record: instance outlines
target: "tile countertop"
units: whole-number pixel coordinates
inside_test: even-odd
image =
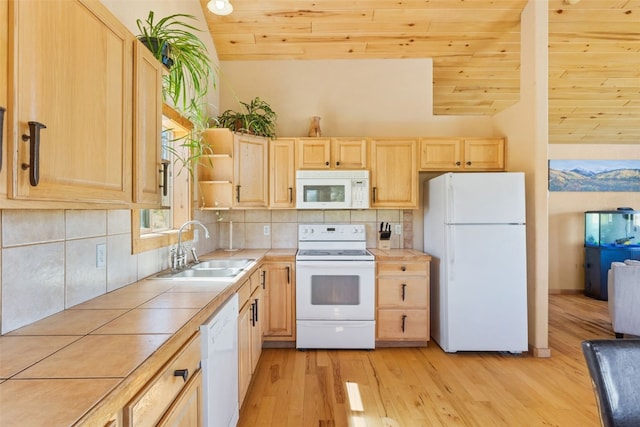
[[[48,425],[65,426],[77,424],[103,425],[125,406],[182,345],[186,342],[226,299],[238,289],[263,260],[293,260],[296,248],[271,250],[242,250],[235,252],[216,251],[200,258],[251,258],[259,261],[254,268],[240,275],[234,283],[225,286],[146,279],[93,299],[6,334],[0,337],[0,425]]]
[[[373,248],[368,250],[375,256],[376,261],[427,261],[431,260],[431,256],[423,252],[413,249],[381,249]]]

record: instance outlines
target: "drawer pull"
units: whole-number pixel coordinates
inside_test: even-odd
[[[403,265],[402,267],[401,265],[401,271],[405,272],[407,268],[405,268],[407,267]]]
[[[188,369],[178,369],[174,371],[174,376],[178,377],[182,377],[185,383],[187,381],[189,374],[189,373]]]
[[[402,315],[402,327],[401,327],[403,334],[405,331],[405,323],[407,316],[408,315]]]
[[[406,288],[407,284],[404,283],[400,286],[402,286],[401,297],[402,297],[402,301],[405,301],[406,292]]]

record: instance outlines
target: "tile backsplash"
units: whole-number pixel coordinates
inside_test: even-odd
[[[169,248],[161,248],[138,254],[131,254],[131,210],[5,210],[0,212],[1,269],[0,298],[0,329],[3,334],[95,297],[120,288],[164,269],[168,268]],[[382,221],[391,223],[393,232],[391,244],[394,248],[412,247],[412,232],[413,211],[392,209],[381,210],[263,210],[195,211],[195,216],[208,227],[212,235],[210,239],[204,240],[196,230],[196,247],[201,255],[219,248],[229,248],[231,235],[233,248],[293,248],[297,246],[297,231],[299,223],[352,223],[365,224],[367,232],[367,247],[376,247],[379,225]],[[106,267],[96,267],[96,247],[100,244],[106,245]],[[395,224],[401,224],[403,232],[400,236],[395,234]]]

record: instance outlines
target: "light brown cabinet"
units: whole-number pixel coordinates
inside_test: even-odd
[[[295,208],[295,138],[281,138],[270,141],[269,154],[270,201],[269,208]]]
[[[269,261],[263,264],[263,270],[265,291],[265,341],[295,341],[295,271],[293,262],[286,262],[282,261],[274,262]]]
[[[163,66],[143,44],[136,40],[134,46],[135,59],[134,65],[134,152],[133,187],[134,203],[139,207],[160,207],[163,192],[168,190],[168,175],[165,179],[164,175],[168,173],[168,165],[162,166],[162,144],[161,140],[162,124],[162,88]]]
[[[238,346],[239,351],[238,356],[239,394],[238,398],[241,406],[245,397],[261,354],[264,329],[264,306],[263,289],[260,270],[256,270],[245,282],[238,291],[239,297]]]
[[[403,260],[377,261],[377,302],[376,337],[377,341],[394,342],[414,342],[424,344],[429,340],[429,262],[425,256],[425,260]]]
[[[383,138],[370,140],[371,176],[371,206],[375,208],[381,207],[390,208],[416,208],[418,199],[417,141],[411,138]]]
[[[176,354],[165,366],[123,409],[123,423],[125,427],[140,427],[160,425],[179,425],[202,426],[202,384],[200,362],[201,358],[200,335],[197,331],[193,336]],[[195,421],[189,425],[178,421],[187,419]]]
[[[367,156],[368,154],[366,138],[355,138],[341,137],[339,138],[301,138],[297,139],[297,152],[296,169],[366,169],[368,166]]]
[[[202,426],[203,401],[202,378],[202,372],[200,369],[187,384],[180,394],[176,398],[174,402],[165,415],[158,423],[156,427],[197,427]]]
[[[8,135],[7,130],[9,123],[7,111],[8,107],[8,96],[7,92],[8,82],[7,78],[8,62],[8,0],[0,0],[0,157],[0,200],[6,199],[7,195],[7,153]]]
[[[235,158],[234,163],[235,207],[267,207],[269,199],[268,152],[268,139],[261,137],[252,136],[243,134],[234,134],[234,152]]]
[[[504,170],[505,166],[504,160],[505,156],[505,138],[423,138],[420,142],[420,163],[419,170],[424,171],[454,171],[458,170],[475,171],[499,171]]]
[[[266,207],[268,203],[269,178],[268,173],[268,142],[266,138],[234,133],[227,129],[221,128],[207,129],[203,135],[210,147],[213,154],[202,156],[198,166],[198,207],[205,209],[226,209],[234,207],[244,208],[249,207]]]
[[[10,30],[13,34],[9,72],[9,137],[11,197],[18,199],[85,202],[130,203],[132,199],[132,115],[133,47],[134,36],[98,1],[75,0],[71,1],[17,1],[11,3]]]

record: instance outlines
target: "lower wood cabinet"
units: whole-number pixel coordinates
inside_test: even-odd
[[[238,397],[240,405],[242,405],[261,354],[264,329],[264,305],[263,290],[260,270],[256,270],[245,282],[238,291],[239,297],[238,342],[238,378],[239,380]]]
[[[202,371],[199,370],[176,398],[173,404],[166,413],[157,425],[159,427],[191,427],[202,426],[203,401],[202,378]]]
[[[265,262],[263,265],[263,279],[265,288],[265,341],[295,341],[295,275],[294,262],[277,261],[279,262]]]
[[[382,261],[377,261],[377,283],[376,338],[377,342],[416,343],[426,345],[430,335],[429,318],[429,259],[426,255],[423,260],[419,259]]]
[[[200,335],[198,331],[176,354],[165,366],[123,409],[123,425],[139,427],[162,425],[163,426],[202,426],[202,384],[200,363],[201,357]],[[180,375],[184,370],[188,371],[186,376]]]

